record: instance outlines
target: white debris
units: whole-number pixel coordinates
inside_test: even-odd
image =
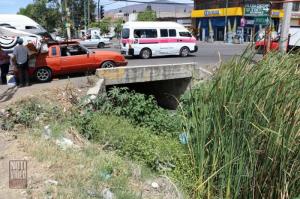
[[[45,181],[45,184],[53,185],[57,186],[58,185],[58,181],[49,179],[50,180]]]
[[[159,188],[159,184],[155,182],[152,182],[151,185],[153,188],[158,189]]]
[[[44,131],[42,137],[43,135],[43,138],[47,140],[51,138],[52,132],[50,126],[51,125],[48,125],[44,127]]]
[[[115,198],[113,193],[111,192],[109,188],[105,188],[101,193],[101,194],[103,198],[104,199],[114,199]]]
[[[65,149],[70,148],[74,146],[73,141],[69,139],[65,138],[60,138],[62,139],[58,139],[57,138],[56,143],[62,150],[67,150]]]

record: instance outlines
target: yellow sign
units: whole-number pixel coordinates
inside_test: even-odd
[[[215,9],[197,10],[193,10],[191,14],[191,17],[194,18],[215,17],[234,16],[243,16],[244,12],[244,8],[242,7],[234,7],[230,8],[225,8]],[[284,14],[283,10],[275,9],[273,9],[272,12],[272,18],[282,18]]]
[[[193,10],[192,13],[192,18],[207,17],[214,17],[231,16],[242,16],[243,14],[243,8],[241,7],[234,7],[230,8],[225,8],[215,9],[197,10]]]
[[[284,15],[284,11],[279,9],[272,9],[272,18],[282,18]]]

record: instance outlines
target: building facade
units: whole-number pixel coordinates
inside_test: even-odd
[[[291,26],[300,26],[300,2],[295,2],[294,4],[293,2],[292,17],[291,22]]]
[[[271,13],[271,22],[273,30],[278,30],[281,18],[283,17],[283,13],[282,4],[276,4],[270,5],[270,1],[264,0],[194,0],[194,9],[191,14],[193,21],[193,26],[197,33],[198,37],[202,40],[210,39],[216,41],[222,41],[227,40],[237,34],[245,41],[253,41],[260,30],[261,31],[269,22],[269,17]],[[255,16],[251,11],[255,10],[258,6],[262,6],[262,10],[266,10],[266,13],[262,13],[261,16]]]

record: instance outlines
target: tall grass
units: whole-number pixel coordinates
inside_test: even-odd
[[[300,54],[292,55],[271,54],[257,64],[252,61],[253,55],[245,55],[222,66],[212,81],[201,85],[189,93],[185,102],[186,118],[186,131],[190,133],[191,140],[189,145],[194,172],[197,177],[193,194],[193,198],[265,198],[286,199],[300,197],[300,90]]]

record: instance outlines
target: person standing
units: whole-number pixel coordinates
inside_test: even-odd
[[[29,86],[29,69],[28,62],[29,50],[23,44],[23,39],[19,38],[17,42],[18,44],[19,45],[15,47],[13,53],[14,58],[13,56],[14,61],[16,64],[18,72],[19,80],[19,87],[28,86]]]
[[[3,51],[0,45],[0,59],[1,75],[1,83],[3,84],[7,84],[7,81],[6,76],[8,73],[9,72],[10,58],[7,52]]]

